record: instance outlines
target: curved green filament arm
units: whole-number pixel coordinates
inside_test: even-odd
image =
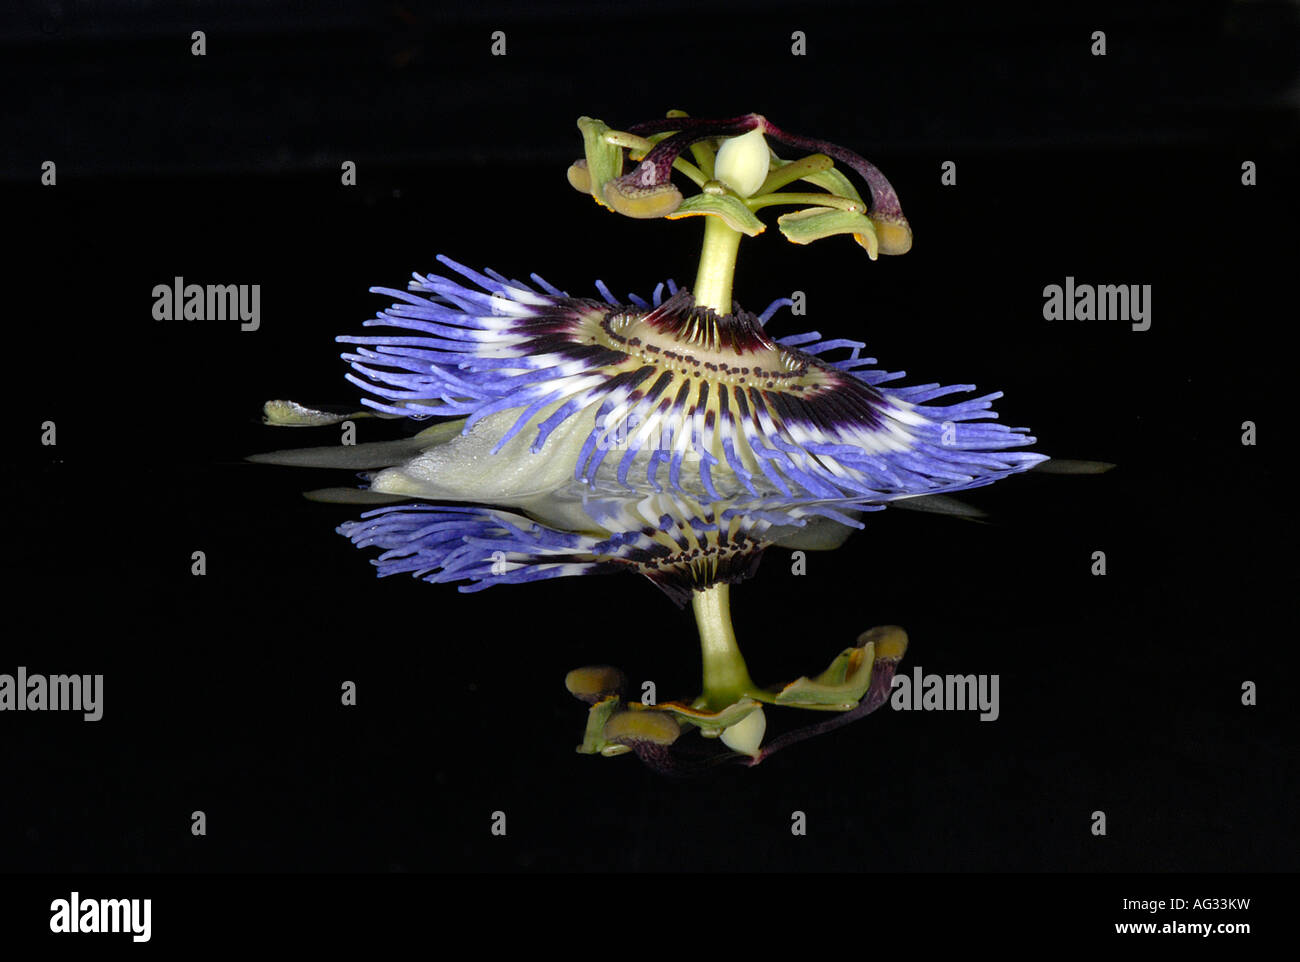
[[[623,131],[609,130],[603,134],[605,142],[611,145],[628,149],[630,153],[630,160],[639,161],[654,148],[655,144],[649,140]],[[712,178],[712,170],[707,177],[699,168],[683,158],[678,157],[673,160],[673,169],[680,171],[700,188]]]
[[[714,164],[716,156],[716,152],[710,143],[706,141],[702,141],[692,144],[689,148],[701,172],[709,179],[714,179]]]
[[[769,206],[786,204],[813,205],[866,214],[866,205],[861,202],[827,193],[811,192],[788,192],[756,195],[743,201],[752,210],[758,210]]]
[[[770,193],[795,181],[832,168],[834,164],[833,158],[825,154],[813,154],[795,161],[786,162],[774,157],[771,170],[756,194]]]

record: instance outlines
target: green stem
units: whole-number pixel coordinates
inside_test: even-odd
[[[758,689],[750,677],[745,662],[737,644],[731,621],[729,602],[729,584],[719,583],[703,591],[695,591],[692,604],[700,636],[703,665],[703,692],[695,705],[713,711],[719,711],[736,702],[740,697]]]
[[[693,295],[698,305],[711,308],[720,315],[732,314],[732,286],[736,259],[740,240],[743,234],[729,227],[719,216],[705,216],[705,231]]]

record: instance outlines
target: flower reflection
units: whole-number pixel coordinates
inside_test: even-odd
[[[568,576],[630,572],[645,576],[680,606],[690,601],[693,592],[751,578],[768,546],[834,547],[855,527],[862,527],[851,515],[880,506],[851,503],[834,504],[778,500],[697,502],[685,496],[662,493],[618,498],[589,498],[586,488],[575,486],[528,502],[525,515],[491,507],[414,505],[380,508],[338,528],[358,547],[379,547],[383,552],[375,562],[381,576],[406,572],[430,582],[468,582],[461,591]]]
[[[476,591],[490,586],[590,574],[633,572],[646,577],[680,606],[697,598],[725,596],[725,586],[751,578],[768,546],[832,549],[860,524],[853,515],[881,506],[847,502],[832,504],[782,500],[697,502],[672,494],[589,499],[587,489],[577,486],[529,503],[526,514],[479,506],[402,505],[378,509],[338,528],[358,546],[383,549],[375,563],[381,576],[406,572],[430,582],[468,582],[459,590]],[[590,704],[587,734],[579,751],[612,755],[634,750],[644,761],[665,772],[689,772],[731,759],[756,764],[787,744],[866,714],[882,704],[893,671],[907,644],[901,629],[876,630],[842,653],[823,674],[764,689],[752,682],[742,663],[731,665],[734,676],[723,694],[718,685],[695,700],[650,706],[623,703],[624,679],[616,669],[591,668],[572,671],[566,683],[574,694]],[[761,746],[766,724],[762,703],[844,712],[839,722],[816,725]],[[724,748],[678,744],[679,735],[692,728]]]

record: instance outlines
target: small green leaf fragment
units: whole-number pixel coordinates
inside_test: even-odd
[[[719,216],[728,226],[749,236],[755,236],[765,230],[765,226],[742,200],[730,194],[700,193],[684,200],[667,218],[672,219],[695,215]]]
[[[826,670],[815,678],[802,677],[787,685],[776,695],[775,702],[782,705],[819,706],[849,710],[860,700],[869,688],[874,660],[874,645],[869,641],[865,646],[848,648],[841,652]]]
[[[840,234],[852,234],[854,238],[867,252],[871,259],[875,260],[879,250],[875,226],[871,219],[864,214],[824,207],[814,207],[785,214],[778,218],[778,227],[788,240],[797,244],[807,244],[825,237]]]
[[[353,418],[372,416],[371,412],[365,411],[346,413],[330,412],[311,408],[294,401],[286,400],[268,400],[263,406],[263,422],[268,425],[280,427],[305,427],[331,425]]]
[[[677,716],[681,721],[694,725],[707,733],[717,733],[739,722],[759,707],[759,703],[748,697],[742,697],[738,701],[716,713],[672,702],[658,706],[659,710],[669,712]]]

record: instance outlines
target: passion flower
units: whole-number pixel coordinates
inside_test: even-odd
[[[665,772],[706,767],[721,757],[756,764],[776,749],[860,716],[882,704],[907,636],[893,627],[869,631],[819,675],[763,688],[751,679],[730,625],[730,587],[752,576],[765,549],[773,545],[830,548],[843,541],[865,513],[907,499],[933,499],[985,484],[1044,462],[1026,429],[1001,425],[991,407],[1000,392],[955,399],[973,385],[898,385],[903,374],[876,367],[859,341],[808,332],[775,336],[767,326],[784,299],[755,315],[733,300],[732,285],[740,239],[766,230],[756,212],[777,204],[799,208],[776,219],[780,232],[795,244],[849,234],[871,257],[910,250],[913,234],[892,187],[876,167],[842,146],[785,132],[757,114],[711,121],[677,114],[619,131],[591,118],[580,119],[585,155],[568,169],[569,183],[612,212],[635,218],[706,218],[696,282],[689,288],[660,283],[649,297],[618,298],[598,281],[596,297],[573,296],[533,274],[526,282],[438,257],[446,273],[414,274],[406,289],[371,288],[393,302],[365,325],[381,332],[339,337],[364,406],[383,418],[437,422],[407,439],[353,447],[276,453],[257,460],[366,468],[364,491],[319,493],[321,499],[392,503],[338,529],[359,546],[380,548],[380,574],[409,573],[433,582],[463,582],[462,589],[627,570],[645,576],[696,615],[702,649],[703,691],[696,699],[653,706],[623,705],[614,668],[570,673],[570,689],[591,706],[581,752],[611,754],[633,751]],[[763,704],[837,712],[837,719],[769,740]],[[319,424],[338,418],[288,402],[268,403],[270,423]],[[678,736],[691,727],[725,747],[707,758]],[[767,141],[812,152],[796,159],[777,156]],[[671,178],[676,171],[701,189],[688,198]],[[864,183],[863,195],[836,162]],[[859,326],[850,307],[845,326]]]

